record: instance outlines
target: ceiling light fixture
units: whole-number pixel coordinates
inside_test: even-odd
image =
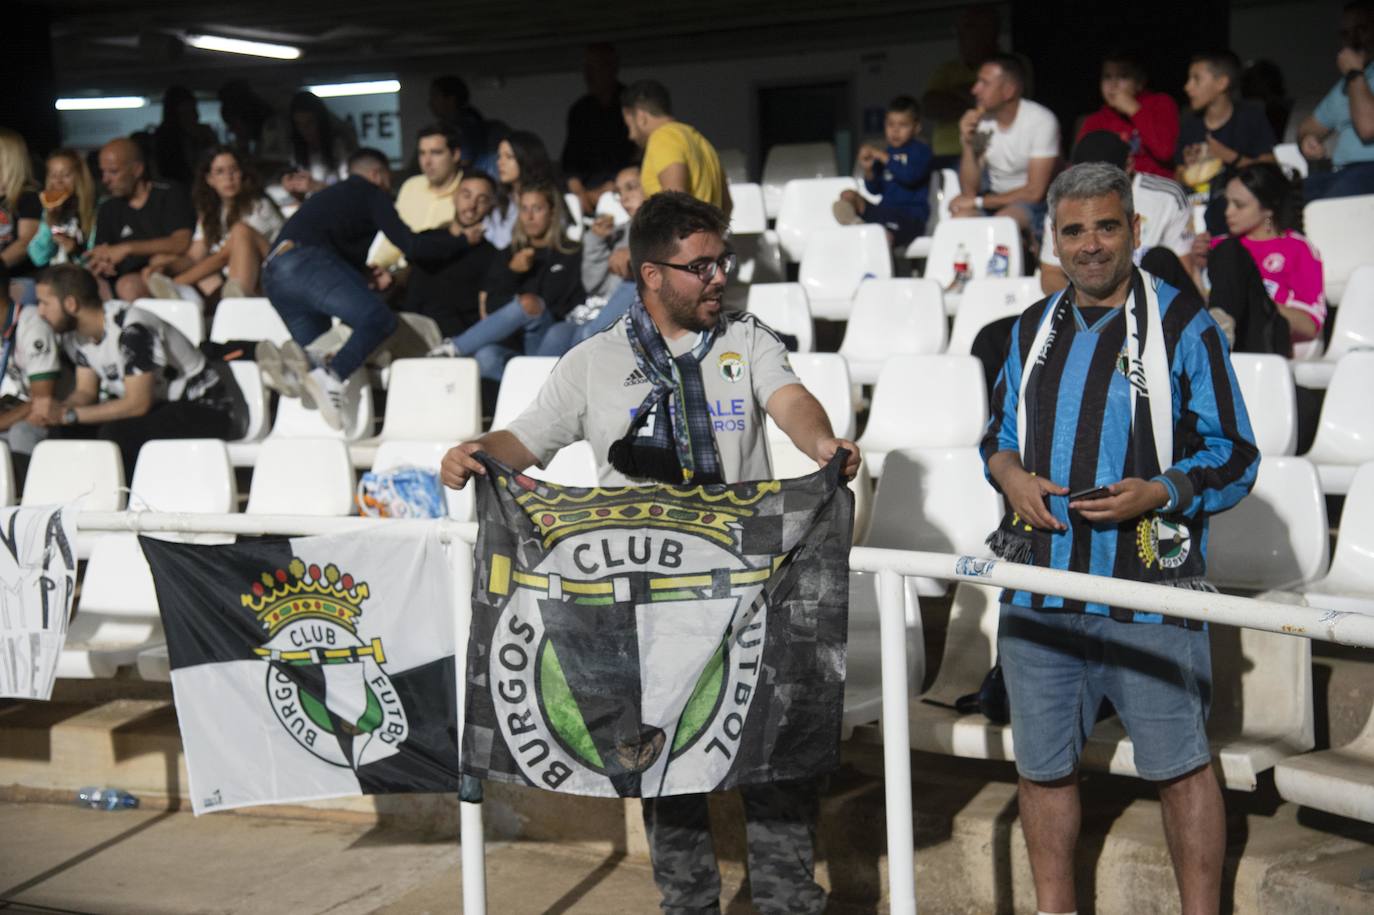
[[[102,110],[133,109],[141,108],[147,106],[147,100],[143,97],[91,97],[87,98],[60,98],[55,101],[55,108],[60,111],[79,111]]]
[[[307,86],[308,90],[317,96],[322,98],[356,96],[395,93],[400,90],[400,82],[395,79],[333,84],[326,84]]]
[[[284,60],[294,60],[301,57],[301,49],[294,46],[247,40],[220,36],[188,34],[183,39],[188,46],[203,50],[262,57]]]

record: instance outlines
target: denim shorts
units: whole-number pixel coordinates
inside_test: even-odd
[[[1135,766],[1143,779],[1166,782],[1204,766],[1212,760],[1205,728],[1211,697],[1211,661],[1208,632],[1166,624],[1118,622],[1106,616],[1074,612],[1050,612],[1002,604],[997,647],[1010,702],[1016,763],[1019,774],[1030,781],[1047,782],[1065,778],[1077,770],[1084,743],[1093,729],[1102,700],[1109,698],[1133,743]]]

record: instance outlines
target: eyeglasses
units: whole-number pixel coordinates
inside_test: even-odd
[[[692,274],[704,284],[709,284],[714,278],[718,271],[723,271],[727,276],[734,272],[737,262],[736,254],[732,251],[727,251],[718,258],[713,260],[705,258],[698,259],[686,264],[681,264],[659,261],[650,261],[650,263],[678,270]]]

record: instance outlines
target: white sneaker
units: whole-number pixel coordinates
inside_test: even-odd
[[[273,342],[264,340],[258,342],[255,348],[254,357],[262,374],[265,386],[287,397],[300,397],[302,392],[299,375],[288,370],[284,363],[282,351]]]
[[[173,280],[165,274],[156,273],[149,276],[147,280],[147,286],[152,297],[159,299],[177,300],[182,298],[181,294]]]
[[[329,427],[336,430],[344,430],[344,418],[348,405],[346,382],[337,378],[332,372],[322,367],[318,367],[310,370],[304,379],[303,390],[309,393],[314,400],[322,418]]]
[[[317,405],[312,392],[303,382],[313,368],[313,364],[301,346],[293,340],[288,340],[279,347],[281,363],[285,374],[298,391],[303,405],[308,409],[315,409]]]
[[[221,300],[233,298],[243,298],[247,296],[245,290],[240,286],[238,282],[232,279],[228,279],[221,288]]]
[[[461,355],[453,343],[452,339],[446,338],[440,343],[429,350],[426,356],[437,358],[455,358]]]

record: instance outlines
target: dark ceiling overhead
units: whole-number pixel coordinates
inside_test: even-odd
[[[301,81],[390,71],[447,69],[466,74],[506,75],[578,67],[584,44],[602,39],[616,43],[625,64],[691,60],[892,43],[916,37],[953,37],[953,18],[967,0],[767,0],[691,0],[674,4],[625,0],[560,0],[556,2],[504,2],[489,0],[334,0],[306,3],[287,0],[37,0],[50,11],[58,84],[65,90],[102,87],[142,88],[176,81],[207,89],[231,77],[288,78]],[[184,48],[179,35],[204,33],[298,45],[304,52],[299,61],[281,62]]]

